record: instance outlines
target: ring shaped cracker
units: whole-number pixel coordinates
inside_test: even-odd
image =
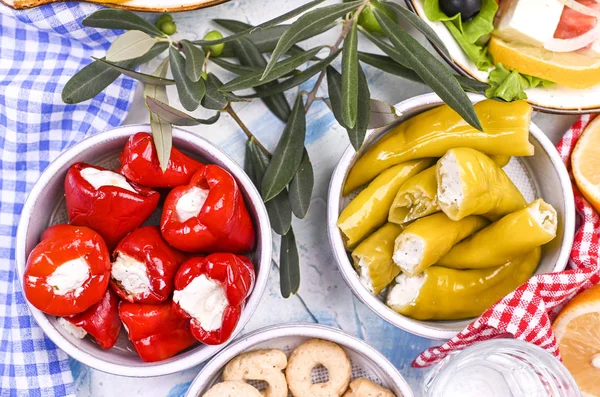
[[[318,339],[312,339],[298,346],[292,353],[288,361],[286,376],[288,382],[288,386],[294,397],[338,397],[342,395],[347,388],[351,377],[351,363],[343,349],[335,343]],[[311,378],[312,369],[321,364],[328,370],[329,378],[327,382],[313,384]]]
[[[396,397],[392,392],[373,382],[367,379],[363,378],[353,380],[350,384],[350,389],[342,397]]]
[[[236,381],[259,380],[267,382],[267,387],[264,393],[264,397],[288,397],[288,388],[285,376],[282,371],[287,367],[287,357],[285,353],[278,349],[271,349],[269,350],[260,350],[252,351],[241,354],[230,361],[224,369],[222,377],[224,381]]]
[[[248,384],[244,382],[236,381],[228,381],[216,384],[201,396],[204,397],[262,397],[261,393],[255,388]]]

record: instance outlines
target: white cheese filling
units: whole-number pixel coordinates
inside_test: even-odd
[[[426,281],[427,275],[424,273],[414,277],[410,277],[405,274],[401,274],[394,279],[396,283],[390,290],[387,297],[387,305],[393,308],[401,309],[413,303],[418,297],[422,287]]]
[[[440,160],[439,169],[440,180],[438,184],[437,195],[438,193],[438,201],[447,206],[453,206],[459,209],[464,198],[463,186],[460,177],[460,170],[456,158],[453,153],[449,153]]]
[[[117,173],[111,171],[105,170],[99,170],[95,168],[91,167],[87,167],[80,171],[81,176],[96,189],[98,189],[103,186],[112,186],[119,187],[126,190],[131,192],[136,193],[136,191],[127,181],[125,177]]]
[[[540,199],[538,199],[528,207],[528,211],[535,221],[546,231],[551,234],[556,234],[557,228],[557,216],[556,212],[553,207],[545,203]]]
[[[179,218],[180,222],[184,222],[191,218],[197,216],[200,212],[207,198],[209,192],[208,190],[196,187],[192,187],[191,189],[180,197],[176,204],[176,213]]]
[[[359,279],[362,285],[372,294],[374,294],[374,290],[373,281],[370,275],[369,268],[369,263],[364,260],[364,258],[360,258],[358,262],[359,269],[360,271],[359,275]]]
[[[57,321],[67,332],[73,336],[78,339],[83,339],[87,334],[87,332],[82,328],[71,323],[64,318],[63,317],[59,317],[58,316]]]
[[[209,278],[204,275],[200,275],[192,280],[183,290],[176,290],[173,295],[173,301],[176,303],[191,316],[198,321],[201,327],[206,331],[214,331],[219,329],[222,325],[223,315],[224,311],[228,304],[227,298],[224,289],[221,284]]]
[[[150,291],[150,281],[147,275],[147,268],[145,264],[129,256],[119,252],[115,260],[112,265],[111,275],[114,280],[118,281],[123,289],[130,295],[136,295],[148,292]]]
[[[393,256],[393,261],[404,271],[412,274],[422,261],[425,249],[425,243],[424,239],[413,234],[403,233],[398,236],[395,245],[395,250]]]
[[[54,271],[46,280],[47,284],[52,287],[55,295],[66,295],[67,293],[74,292],[75,296],[79,296],[83,291],[83,284],[90,276],[90,269],[88,264],[84,258],[80,257],[66,262],[59,266]]]

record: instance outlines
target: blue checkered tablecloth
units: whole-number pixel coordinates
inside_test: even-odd
[[[43,333],[30,315],[15,270],[15,237],[20,214],[27,194],[46,166],[65,149],[89,135],[121,124],[125,117],[136,87],[133,80],[120,78],[101,94],[92,100],[76,105],[65,105],[61,99],[62,87],[75,72],[90,62],[92,56],[102,56],[116,35],[113,31],[84,28],[80,21],[99,7],[93,5],[73,3],[59,3],[25,11],[14,11],[0,3],[0,376],[0,396],[58,396],[73,395],[72,378],[66,354],[58,349]]]

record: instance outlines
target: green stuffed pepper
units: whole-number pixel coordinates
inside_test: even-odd
[[[542,200],[538,199],[531,203],[525,208],[505,216],[501,219],[456,245],[435,264],[442,266],[457,269],[472,269],[492,267],[500,265],[535,248],[543,245],[555,238],[557,229],[557,214],[553,207]]]
[[[480,315],[493,304],[517,288],[531,277],[537,267],[541,254],[541,248],[538,247],[526,254],[498,267],[485,269],[465,270],[450,269],[433,265],[420,275],[413,278],[401,273],[396,279],[394,286],[389,290],[386,301],[387,305],[400,314],[419,320],[456,320],[472,318]]]

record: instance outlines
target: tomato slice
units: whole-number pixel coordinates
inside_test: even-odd
[[[554,38],[561,39],[568,39],[580,36],[594,28],[598,22],[596,17],[583,14],[565,6],[561,18],[554,35]],[[579,3],[591,8],[600,10],[600,4],[594,0],[577,0]]]

